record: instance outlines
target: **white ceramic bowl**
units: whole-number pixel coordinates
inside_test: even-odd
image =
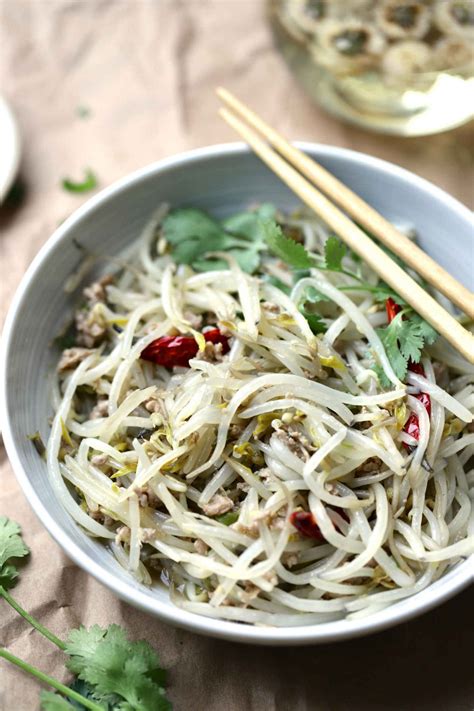
[[[18,171],[21,154],[21,140],[18,125],[12,110],[4,97],[0,96],[0,206],[7,195],[12,185]]]
[[[463,588],[472,579],[473,559],[463,562],[425,590],[367,618],[288,628],[254,627],[238,623],[210,619],[177,609],[169,600],[166,588],[149,590],[134,581],[100,542],[88,537],[74,522],[56,500],[49,483],[45,464],[25,436],[39,429],[46,440],[51,409],[48,393],[48,379],[58,355],[49,345],[73,308],[75,297],[64,296],[64,282],[82,259],[74,240],[91,249],[113,256],[130,244],[156,206],[164,201],[174,205],[184,204],[202,207],[221,215],[244,207],[256,201],[271,201],[285,209],[295,206],[297,199],[240,143],[200,149],[155,163],[126,177],[91,199],[60,226],[34,260],[23,279],[12,304],[4,331],[1,378],[4,439],[8,454],[21,486],[33,509],[50,533],[72,559],[124,600],[172,624],[205,634],[234,640],[265,644],[287,644],[321,643],[366,634],[398,623],[433,607]],[[435,186],[396,166],[362,154],[334,147],[300,144],[303,148],[392,221],[417,225],[422,247],[468,286],[474,274],[472,217],[468,209]]]

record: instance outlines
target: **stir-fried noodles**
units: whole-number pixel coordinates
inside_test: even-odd
[[[344,252],[344,248],[315,217],[300,211],[285,217],[266,206],[219,223],[194,210],[158,211],[119,269],[88,287],[74,321],[73,340],[62,353],[53,395],[55,414],[47,449],[48,467],[54,489],[68,513],[91,535],[105,540],[120,563],[145,585],[157,574],[169,585],[173,601],[184,609],[209,616],[256,624],[297,625],[367,615],[422,590],[474,549],[472,493],[474,484],[473,445],[474,370],[354,254]]]

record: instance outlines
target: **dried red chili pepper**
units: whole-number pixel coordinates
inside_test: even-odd
[[[295,528],[304,536],[324,541],[325,539],[312,513],[303,511],[295,511],[290,516],[290,521]],[[349,518],[343,509],[336,507],[333,509],[344,519],[348,522]],[[336,525],[336,530],[340,530],[337,527]]]
[[[312,513],[303,511],[294,511],[290,517],[290,521],[292,524],[303,536],[316,539],[321,541],[325,540],[318,525],[313,517]]]
[[[211,329],[203,333],[205,341],[215,344],[222,344],[222,353],[227,353],[230,349],[228,341],[228,337],[222,334],[218,328],[214,328],[216,329]]]
[[[391,297],[387,298],[385,303],[388,322],[390,324],[395,317],[401,310],[402,307],[398,304],[391,298]]]
[[[425,378],[425,372],[423,366],[419,363],[414,363],[410,360],[408,367],[410,371],[420,375]]]
[[[411,413],[404,427],[404,431],[418,441],[420,435],[419,426],[419,418],[415,413]],[[425,392],[421,392],[414,396],[424,405],[429,417],[431,414],[431,400],[429,395]],[[408,366],[409,370],[424,377],[425,376],[425,372],[421,364],[417,364],[410,362]],[[410,445],[404,443],[405,448],[410,449]]]
[[[178,336],[164,336],[155,340],[146,347],[141,354],[141,358],[169,368],[176,366],[181,366],[185,367],[189,365],[189,360],[197,355],[198,351],[198,345],[193,337],[180,335]],[[203,333],[205,341],[215,344],[222,344],[222,353],[227,353],[229,350],[228,338],[221,333],[219,329],[215,328]]]
[[[418,440],[420,435],[419,428],[419,420],[416,414],[411,413],[404,427],[404,432],[408,434],[415,439]],[[411,449],[411,446],[404,442],[404,447],[409,450]]]
[[[429,417],[431,414],[431,401],[430,397],[427,393],[423,392],[420,393],[416,395],[415,394],[416,399],[418,399],[425,408]]]

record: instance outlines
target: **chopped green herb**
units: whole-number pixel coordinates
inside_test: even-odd
[[[388,326],[376,330],[384,346],[388,358],[396,375],[400,380],[404,380],[406,376],[409,362],[419,363],[425,344],[432,344],[436,339],[438,334],[425,320],[412,310],[408,308],[396,315]],[[381,376],[381,384],[387,388],[387,379]],[[377,371],[380,378],[380,370]]]
[[[265,225],[265,239],[269,250],[276,256],[283,261],[289,266],[296,269],[306,269],[315,266],[313,257],[307,251],[303,245],[285,236],[279,226],[274,222],[268,221]]]
[[[97,178],[93,172],[89,169],[87,169],[84,180],[81,182],[75,182],[68,178],[63,179],[61,184],[63,188],[67,191],[72,192],[76,192],[81,193],[90,191],[94,189],[98,186],[98,182]]]
[[[314,334],[325,333],[327,329],[326,325],[319,314],[312,310],[310,306],[309,310],[306,304],[315,304],[322,301],[330,301],[330,299],[313,287],[307,287],[299,303],[298,308],[300,312],[308,322],[310,328]]]
[[[300,311],[303,315],[307,321],[310,328],[314,334],[324,333],[328,330],[326,325],[319,314],[315,314],[309,313],[300,307]]]
[[[327,331],[327,327],[319,314],[306,311],[301,305],[299,308],[300,313],[305,317],[312,332],[315,334],[325,333]]]
[[[264,203],[255,210],[240,212],[233,215],[223,220],[222,225],[225,231],[237,236],[243,236],[250,240],[259,241],[261,237],[260,221],[274,220],[276,211],[274,206],[269,203]]]
[[[167,241],[172,245],[176,247],[181,245],[189,240],[198,243],[201,251],[208,246],[201,243],[210,240],[211,242],[221,240],[224,232],[218,222],[208,214],[196,208],[180,208],[172,211],[166,216],[163,222],[164,235]],[[193,259],[195,249],[193,244],[193,249],[189,246]],[[186,257],[185,249],[181,256]]]
[[[330,236],[326,241],[324,249],[325,255],[326,269],[334,271],[342,271],[342,260],[346,252],[346,245],[334,236]]]
[[[234,523],[238,520],[239,516],[239,511],[230,511],[226,513],[216,517],[215,521],[216,519],[220,523],[228,526]]]

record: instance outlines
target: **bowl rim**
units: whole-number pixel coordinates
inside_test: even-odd
[[[0,357],[0,418],[5,446],[11,465],[22,490],[34,512],[49,533],[69,558],[121,599],[165,622],[192,632],[229,640],[257,644],[290,645],[324,643],[357,637],[382,630],[426,612],[460,591],[474,580],[472,557],[462,562],[437,581],[418,593],[370,615],[356,620],[343,620],[291,627],[259,627],[204,616],[182,610],[169,600],[162,601],[137,588],[135,582],[126,583],[115,576],[113,572],[104,571],[100,564],[80,549],[74,538],[63,530],[37,495],[21,462],[8,417],[8,395],[7,368],[10,347],[15,328],[16,316],[27,298],[30,282],[58,242],[67,238],[70,228],[76,225],[110,199],[152,175],[210,158],[227,158],[251,152],[245,143],[238,142],[219,144],[195,149],[177,154],[152,163],[123,177],[88,200],[60,225],[40,249],[21,280],[10,306],[4,326]],[[334,157],[391,174],[423,190],[465,219],[472,220],[472,214],[468,208],[437,186],[405,169],[386,161],[354,150],[309,142],[294,142],[300,149],[320,158]]]

